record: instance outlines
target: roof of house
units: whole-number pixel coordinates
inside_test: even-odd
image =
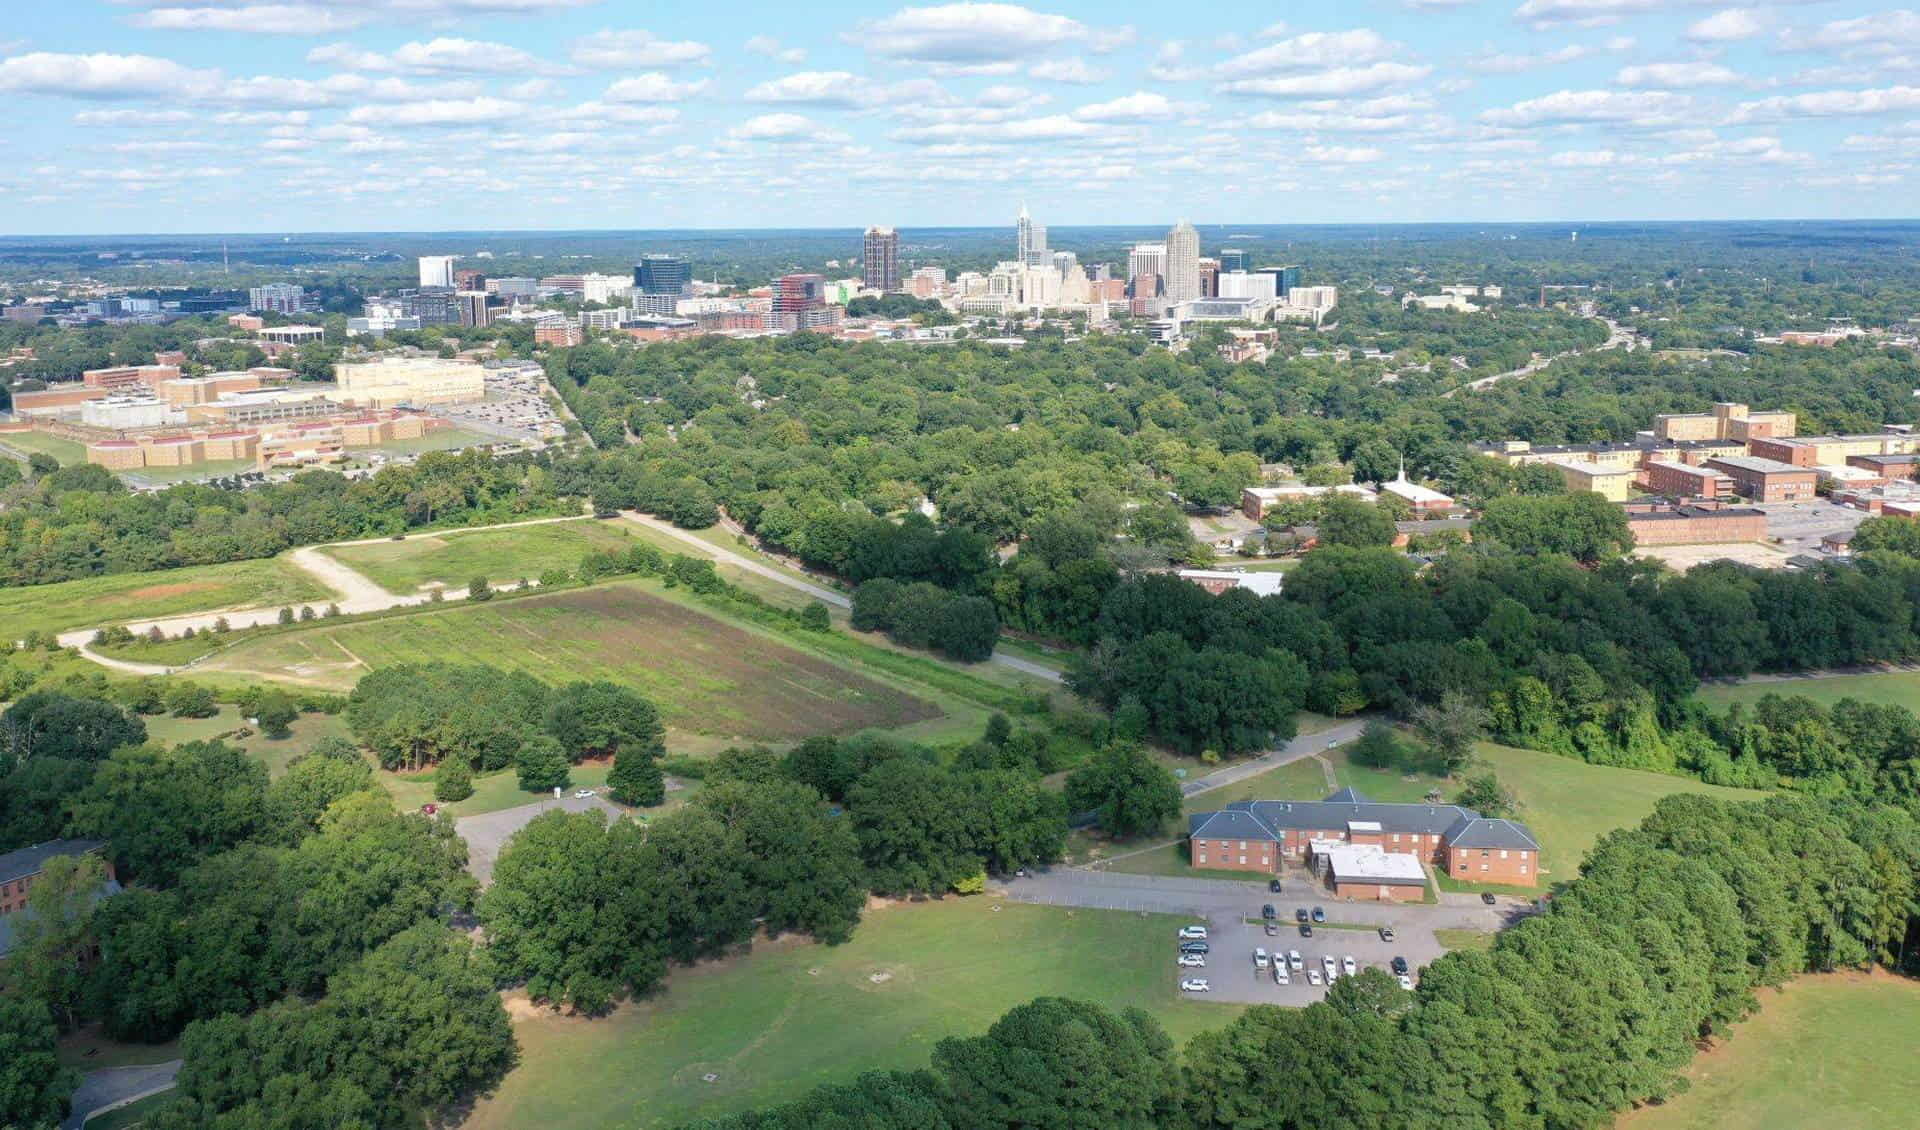
[[[1815,472],[1810,468],[1804,468],[1778,461],[1759,457],[1745,456],[1717,456],[1712,459],[1713,464],[1755,473],[1775,474],[1780,473],[1798,473],[1812,476]]]
[[[47,861],[56,857],[78,855],[98,851],[105,846],[104,841],[81,839],[56,839],[16,850],[0,855],[0,883],[33,876],[43,870]]]
[[[6,914],[0,914],[0,959],[5,958],[14,948],[17,943],[17,928],[32,917],[33,911],[29,908]],[[90,900],[90,905],[121,893],[123,888],[116,880],[107,879],[96,888]]]
[[[1539,844],[1526,826],[1515,821],[1483,817],[1478,812],[1457,805],[1441,804],[1372,802],[1350,787],[1317,802],[1289,801],[1240,801],[1214,811],[1189,815],[1189,837],[1280,840],[1285,831],[1334,831],[1355,824],[1375,824],[1386,834],[1439,835],[1448,846],[1538,850]]]
[[[1336,883],[1356,881],[1365,883],[1403,886],[1426,885],[1426,875],[1417,857],[1405,852],[1389,852],[1377,845],[1321,841],[1314,844],[1315,853],[1326,856]]]

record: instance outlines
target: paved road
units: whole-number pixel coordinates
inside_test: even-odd
[[[670,523],[637,511],[622,510],[621,517],[679,541],[717,560],[808,594],[826,603],[844,609],[851,608],[851,601],[845,594],[799,578],[734,551],[707,541]],[[1007,668],[1054,683],[1064,682],[1061,673],[1044,665],[997,651],[990,660]]]
[[[1540,371],[1559,358],[1575,356],[1588,351],[1572,350],[1533,360],[1519,368],[1469,382],[1458,389],[1450,390],[1443,394],[1443,398],[1451,398],[1461,389],[1477,391],[1490,387],[1505,380],[1524,377]],[[1601,319],[1608,328],[1608,338],[1602,345],[1595,347],[1594,352],[1611,350],[1625,347],[1631,349],[1634,335],[1609,319]]]
[[[494,864],[507,841],[536,816],[555,809],[576,812],[598,809],[608,814],[610,819],[620,816],[625,811],[602,797],[574,798],[572,790],[565,790],[561,799],[548,798],[514,808],[459,818],[456,822],[456,831],[467,842],[469,850],[468,869],[483,887],[489,883]]]
[[[1319,967],[1322,956],[1353,956],[1360,967],[1387,967],[1393,956],[1403,956],[1416,971],[1446,952],[1434,932],[1440,929],[1496,931],[1525,917],[1532,910],[1526,900],[1506,899],[1488,907],[1475,895],[1443,893],[1438,904],[1402,904],[1336,901],[1301,869],[1289,868],[1279,894],[1270,893],[1264,882],[1115,874],[1059,867],[991,884],[993,890],[1013,900],[1038,904],[1191,916],[1209,927],[1211,951],[1204,969],[1178,968],[1175,937],[1167,937],[1167,976],[1171,985],[1184,976],[1201,976],[1212,984],[1211,999],[1303,1006],[1325,995],[1301,974],[1284,987],[1273,982],[1269,973],[1255,973],[1253,951],[1260,946],[1272,954],[1298,949],[1306,963]],[[1312,938],[1302,938],[1293,922],[1296,908],[1323,906],[1327,922],[1314,926]],[[1280,917],[1274,938],[1246,919],[1260,920],[1264,904],[1274,904]],[[1393,928],[1395,939],[1388,943],[1377,932],[1384,926]]]
[[[1182,795],[1192,796],[1233,784],[1280,766],[1294,762],[1357,738],[1366,724],[1366,719],[1349,719],[1322,731],[1297,737],[1282,747],[1261,756],[1181,783]]]
[[[61,1123],[61,1130],[80,1130],[88,1119],[173,1087],[183,1061],[176,1059],[160,1064],[101,1069],[85,1074],[72,1099],[72,1114]]]
[[[394,594],[322,550],[329,548],[384,543],[392,538],[370,538],[294,549],[287,560],[310,575],[332,594],[330,599],[304,602],[318,609],[335,602],[345,614],[376,612],[395,607],[429,602],[430,589],[406,594]],[[167,636],[177,636],[190,627],[197,632],[208,630],[222,617],[234,629],[279,623],[280,606],[256,608],[230,608],[127,623],[129,630],[141,635],[157,625]],[[87,658],[106,667],[138,675],[165,675],[179,668],[110,658],[93,651],[89,646],[97,627],[62,632],[57,639],[64,646],[76,647]],[[472,533],[554,523],[591,520],[583,516],[565,516],[470,528]],[[442,590],[443,600],[465,600],[466,589],[458,588]],[[439,531],[410,536],[432,537],[438,534],[470,531]],[[301,605],[290,605],[296,614]]]

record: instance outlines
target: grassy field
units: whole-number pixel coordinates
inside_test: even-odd
[[[1920,670],[1883,673],[1806,678],[1735,685],[1711,684],[1702,687],[1697,696],[1719,711],[1735,703],[1753,704],[1769,693],[1788,697],[1803,696],[1828,707],[1846,697],[1869,703],[1897,706],[1920,713]]]
[[[1157,1016],[1177,1042],[1231,1021],[1239,1006],[1178,1000],[1171,938],[1184,918],[1029,906],[975,898],[871,911],[851,942],[834,948],[787,941],[759,945],[749,956],[671,973],[661,994],[596,1021],[562,1017],[513,1002],[522,1064],[465,1122],[466,1130],[551,1126],[596,1130],[676,1126],[684,1121],[792,1098],[819,1083],[850,1080],[864,1070],[924,1067],[939,1038],[980,1033],[1009,1008],[1039,995],[1066,995],[1113,1007],[1140,1006]],[[591,1081],[581,1077],[582,1064],[593,1064]]]
[[[409,594],[434,581],[462,589],[474,576],[484,576],[499,585],[523,578],[537,579],[544,570],[561,567],[571,572],[588,552],[601,549],[623,549],[632,544],[628,523],[583,520],[527,526],[492,531],[450,532],[411,535],[404,540],[331,547],[323,551],[394,593]]]
[[[1542,844],[1541,873],[1550,881],[1573,878],[1579,864],[1596,840],[1607,831],[1639,823],[1666,794],[1695,792],[1733,799],[1758,799],[1760,792],[1707,785],[1691,778],[1597,766],[1556,755],[1483,743],[1478,753],[1484,763],[1520,800],[1520,820],[1527,823]],[[1320,799],[1330,793],[1318,760],[1305,759],[1188,799],[1185,812],[1211,811],[1231,802],[1254,799]],[[1431,776],[1366,768],[1350,763],[1342,750],[1326,754],[1339,787],[1353,787],[1375,802],[1419,803],[1435,788],[1450,802],[1461,784]],[[1109,869],[1123,873],[1176,875],[1193,874],[1178,843],[1114,861]],[[1481,890],[1481,884],[1452,881],[1442,876],[1443,887],[1460,890]]]
[[[215,716],[204,719],[175,718],[163,715],[144,718],[150,739],[171,745],[184,742],[219,739],[262,760],[273,776],[278,776],[293,757],[307,752],[325,736],[352,738],[343,715],[303,714],[290,727],[290,735],[283,739],[269,739],[245,722],[233,705],[222,705]],[[244,730],[245,736],[235,735]]]
[[[17,640],[29,630],[58,631],[221,608],[246,607],[328,599],[328,593],[306,574],[281,559],[262,559],[215,565],[83,579],[52,584],[0,589],[0,639]]]
[[[85,462],[85,446],[78,442],[40,431],[28,431],[0,434],[0,446],[28,454],[43,453],[52,456],[63,466],[71,466]]]
[[[1692,1089],[1667,1103],[1633,1112],[1617,1121],[1621,1130],[1799,1130],[1806,1127],[1831,1127],[1849,1130],[1899,1130],[1915,1126],[1920,1103],[1920,1077],[1912,1069],[1915,1049],[1920,1047],[1920,983],[1886,974],[1839,974],[1803,977],[1778,991],[1760,990],[1760,1011],[1732,1029],[1730,1038],[1696,1058],[1686,1074]]]
[[[166,484],[210,479],[256,469],[257,464],[254,459],[207,461],[180,467],[144,467],[136,471],[120,472],[124,477],[151,483]]]
[[[176,1094],[170,1090],[137,1101],[119,1109],[89,1120],[85,1124],[85,1130],[139,1130],[164,1107],[175,1100]]]
[[[553,684],[592,675],[631,685],[654,698],[669,726],[680,733],[731,739],[779,741],[817,733],[900,726],[940,718],[941,709],[922,698],[786,644],[772,635],[729,623],[649,591],[654,582],[624,582],[552,594],[267,636],[219,653],[195,672],[241,674],[339,690],[348,690],[365,670],[378,666],[459,657],[520,669]]]

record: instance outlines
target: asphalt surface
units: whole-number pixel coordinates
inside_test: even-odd
[[[572,789],[566,789],[560,799],[547,798],[533,803],[499,811],[458,818],[455,831],[467,842],[469,850],[468,869],[483,887],[490,882],[492,871],[500,852],[511,837],[538,815],[555,809],[576,812],[598,809],[606,813],[611,821],[625,812],[599,795],[589,798],[574,798]]]
[[[1366,719],[1349,719],[1319,732],[1298,736],[1279,749],[1206,775],[1182,782],[1182,795],[1191,796],[1230,785],[1356,739],[1366,725]]]
[[[1190,976],[1210,982],[1209,999],[1302,1006],[1324,997],[1325,985],[1312,987],[1301,970],[1283,987],[1254,965],[1254,949],[1262,946],[1270,954],[1298,950],[1306,964],[1319,968],[1323,956],[1353,957],[1358,966],[1386,969],[1394,956],[1404,957],[1416,972],[1446,952],[1434,933],[1438,928],[1496,932],[1531,912],[1527,900],[1504,898],[1487,907],[1476,894],[1441,893],[1438,904],[1402,904],[1336,900],[1300,868],[1288,868],[1280,894],[1270,893],[1264,882],[1133,875],[1055,868],[992,884],[1004,897],[1028,903],[1188,916],[1209,928],[1207,965],[1201,969],[1177,966],[1178,940],[1169,930],[1166,975],[1171,986]],[[1294,920],[1296,908],[1323,907],[1327,921],[1313,925],[1313,937],[1301,937]],[[1275,905],[1277,934],[1267,938],[1260,920],[1264,904]],[[1380,927],[1391,927],[1396,937],[1390,943],[1379,936]]]
[[[1863,511],[1820,500],[1798,504],[1776,503],[1755,506],[1767,514],[1767,533],[1769,537],[1779,539],[1781,548],[1790,554],[1818,553],[1821,539],[1831,534],[1852,531],[1869,515]]]
[[[88,1119],[173,1087],[183,1061],[176,1059],[159,1064],[101,1069],[85,1074],[72,1099],[72,1112],[61,1124],[61,1130],[80,1130]]]

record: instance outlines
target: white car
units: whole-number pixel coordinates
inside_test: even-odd
[[[1180,928],[1177,936],[1183,940],[1206,940],[1209,932],[1205,926],[1192,925]]]
[[[1357,966],[1355,960],[1351,955],[1343,956],[1341,963],[1342,967],[1342,975],[1350,977],[1355,975],[1357,971]]]
[[[1269,966],[1269,956],[1262,946],[1254,950],[1254,964],[1256,969],[1261,970],[1266,970]]]
[[[591,799],[596,795],[593,789],[582,789],[576,791],[573,795],[575,799]]]
[[[1402,974],[1398,976],[1399,986],[1403,989],[1412,992],[1415,987],[1413,980],[1409,975]]]
[[[1322,968],[1329,983],[1336,979],[1339,974],[1335,959],[1330,954],[1322,957]]]
[[[1276,960],[1273,964],[1273,979],[1278,986],[1290,986],[1290,975],[1284,963]]]
[[[1204,979],[1183,979],[1180,983],[1180,987],[1183,992],[1189,992],[1202,993],[1210,991],[1210,983]]]
[[[1307,972],[1307,978],[1311,986],[1320,986],[1324,982],[1319,969],[1309,969]]]
[[[1287,964],[1290,970],[1296,972],[1302,971],[1304,967],[1303,958],[1298,950],[1289,950],[1287,956]]]
[[[1178,961],[1178,965],[1182,967],[1204,967],[1206,963],[1204,955],[1194,954],[1187,954],[1179,957]]]

